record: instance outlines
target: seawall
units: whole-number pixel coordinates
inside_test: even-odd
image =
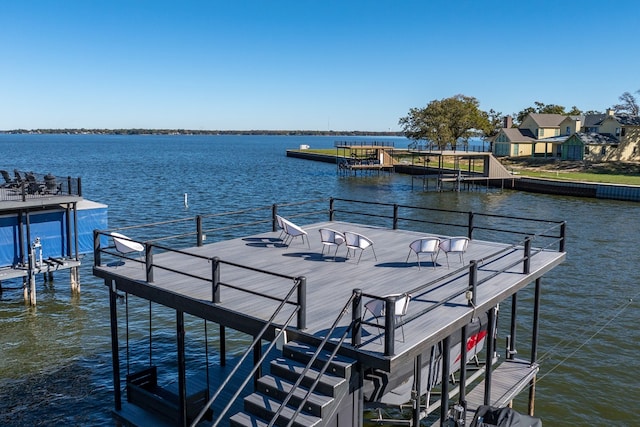
[[[584,182],[573,182],[539,178],[520,177],[516,179],[494,180],[490,185],[522,191],[570,196],[587,197],[601,199],[619,200],[640,202],[640,186]],[[336,164],[336,155],[307,152],[295,150],[286,150],[286,156],[290,157]],[[394,172],[406,174],[421,174],[425,171],[421,168],[415,170],[409,165],[399,165],[394,168]]]

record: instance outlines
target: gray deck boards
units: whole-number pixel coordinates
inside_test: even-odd
[[[338,222],[323,222],[302,227],[308,232],[310,248],[298,238],[287,248],[278,240],[279,232],[271,232],[189,248],[188,252],[209,257],[217,256],[225,261],[246,265],[290,276],[305,276],[307,280],[307,334],[322,337],[356,288],[360,288],[366,293],[382,296],[388,294],[405,292],[438,278],[443,279],[430,288],[413,295],[405,320],[455,291],[466,288],[469,282],[468,269],[450,277],[444,278],[463,266],[456,254],[449,255],[450,269],[442,252],[439,256],[434,270],[428,257],[423,257],[420,270],[414,253],[406,263],[410,243],[415,239],[429,234],[403,230],[393,230],[358,224]],[[405,342],[396,339],[396,354],[392,359],[413,353],[427,344],[438,341],[469,320],[473,312],[463,295],[451,302],[408,322],[404,328],[406,337]],[[532,257],[530,274],[522,274],[522,262],[505,272],[499,274],[478,287],[477,303],[478,310],[487,309],[531,282],[564,260],[565,254],[554,251],[542,251]],[[159,294],[167,292],[202,302],[212,300],[211,283],[164,270],[156,267],[154,273],[155,282],[147,285]],[[221,265],[220,281],[282,298],[294,284],[291,280],[260,274],[228,265]],[[377,262],[370,248],[363,253],[361,261],[357,264],[357,256],[347,259],[345,246],[340,247],[336,258],[331,255],[323,255],[318,230],[323,227],[359,232],[373,240]],[[221,290],[221,307],[254,319],[269,319],[278,302],[223,286]],[[211,278],[211,263],[207,260],[174,253],[154,254],[154,263],[205,278]],[[132,279],[144,282],[145,270],[142,264],[130,261],[123,265],[110,265],[105,261],[104,265],[95,268],[95,274],[108,279]],[[494,259],[488,260],[479,266],[477,279],[481,280],[508,265],[523,258],[523,248],[513,248]],[[484,259],[509,245],[472,239],[464,256],[464,262]],[[381,357],[383,349],[378,338],[380,330],[365,325],[361,350]],[[278,316],[277,322],[282,323],[290,312],[290,307]],[[341,324],[346,325],[352,317],[349,313]]]

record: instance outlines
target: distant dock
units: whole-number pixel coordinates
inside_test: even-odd
[[[25,300],[31,305],[37,305],[36,277],[42,275],[44,281],[53,281],[53,273],[65,270],[70,271],[70,280],[72,292],[79,292],[80,286],[78,268],[81,264],[80,255],[92,251],[92,234],[82,231],[83,227],[106,226],[106,206],[86,200],[82,196],[81,179],[68,177],[60,179],[50,174],[45,175],[28,172],[14,171],[14,178],[7,171],[1,170],[4,181],[0,186],[0,236],[4,236],[0,240],[0,292],[3,288],[3,282],[21,279]]]

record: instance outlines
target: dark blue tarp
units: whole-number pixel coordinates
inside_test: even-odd
[[[29,212],[31,242],[27,242],[26,221],[23,215],[23,232],[25,257],[29,246],[39,237],[42,248],[42,255],[44,259],[51,257],[58,258],[68,256],[67,237],[69,232],[71,236],[71,256],[75,256],[75,243],[73,213],[71,211],[71,230],[67,230],[66,210],[61,209],[38,212]],[[77,212],[78,218],[78,253],[83,254],[93,252],[93,229],[108,229],[107,205],[84,201],[79,203]],[[20,263],[18,214],[0,216],[0,267],[13,266]]]

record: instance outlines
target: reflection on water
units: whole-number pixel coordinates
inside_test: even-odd
[[[640,339],[637,326],[640,273],[637,267],[640,204],[561,197],[504,191],[434,192],[412,191],[410,177],[384,174],[366,177],[337,177],[335,165],[285,158],[284,151],[304,143],[314,147],[331,147],[334,138],[319,137],[199,136],[76,136],[0,135],[0,150],[4,153],[0,167],[82,177],[85,197],[109,205],[109,225],[114,227],[285,202],[332,196],[458,210],[568,220],[567,261],[542,278],[542,302],[539,355],[542,363],[536,397],[536,412],[547,425],[635,425],[640,387],[630,374],[640,371],[637,343]],[[106,286],[91,275],[90,256],[81,268],[81,295],[72,298],[67,273],[56,274],[54,284],[38,283],[38,307],[25,306],[17,283],[4,282],[0,298],[0,425],[111,425],[112,391],[108,296]],[[153,306],[153,363],[175,365],[174,338],[168,331],[175,320],[174,314]],[[148,363],[148,303],[131,301],[130,341],[136,345],[131,363]],[[202,363],[205,347],[202,321],[187,318],[190,363]],[[531,286],[521,294],[519,341],[528,342],[533,291]],[[237,333],[233,349],[238,352],[251,340]],[[508,325],[509,304],[501,307],[502,326]],[[208,328],[210,342],[216,341],[217,327]],[[183,193],[189,194],[189,209],[183,206]],[[526,410],[519,401],[515,409]],[[528,357],[524,348],[518,357]]]

